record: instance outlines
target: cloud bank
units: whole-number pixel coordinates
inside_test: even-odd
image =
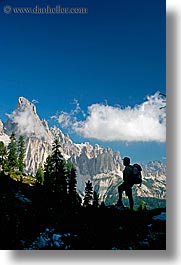
[[[90,138],[103,141],[115,141],[138,142],[148,142],[152,141],[159,142],[166,142],[166,109],[164,106],[163,97],[158,92],[153,95],[147,97],[147,98],[143,103],[132,108],[128,107],[124,108],[111,106],[102,104],[94,104],[88,107],[88,114],[84,116],[82,120],[78,119],[78,113],[81,112],[80,106],[78,104],[75,110],[69,113],[65,112],[61,112],[61,114],[55,117],[62,127],[71,129],[73,132],[86,138]]]

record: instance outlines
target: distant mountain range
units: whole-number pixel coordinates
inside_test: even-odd
[[[95,189],[99,194],[100,201],[103,201],[107,204],[111,204],[116,203],[118,196],[117,190],[118,186],[122,181],[122,176],[123,166],[120,154],[119,152],[113,152],[111,148],[106,148],[97,144],[93,146],[89,142],[78,144],[74,143],[70,138],[68,134],[63,134],[59,128],[55,127],[49,127],[46,120],[41,120],[36,112],[36,106],[23,97],[19,97],[16,109],[9,115],[7,120],[4,124],[0,119],[0,141],[3,141],[7,145],[9,141],[9,137],[14,130],[17,136],[22,135],[25,137],[26,149],[25,161],[26,167],[26,172],[35,175],[39,164],[45,162],[46,158],[51,152],[52,144],[55,138],[59,139],[61,146],[61,152],[65,159],[71,161],[76,166],[77,172],[77,189],[79,194],[83,196],[85,186],[85,182],[89,179],[92,181]],[[166,166],[159,161],[153,161],[147,164],[142,164],[143,172],[143,182],[141,188],[136,184],[133,190],[137,206],[142,200],[150,208],[166,206]]]

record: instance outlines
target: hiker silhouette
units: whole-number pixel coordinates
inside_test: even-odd
[[[134,202],[132,194],[132,188],[134,184],[133,183],[132,177],[133,173],[132,166],[130,164],[130,158],[128,157],[124,157],[123,160],[123,164],[125,167],[123,171],[123,183],[120,185],[118,187],[119,198],[117,204],[119,206],[124,207],[123,203],[122,202],[122,196],[124,190],[127,196],[129,200],[130,210],[133,210]]]

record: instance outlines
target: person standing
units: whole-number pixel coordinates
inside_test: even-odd
[[[127,196],[129,200],[130,210],[133,210],[134,204],[134,202],[132,194],[132,188],[134,184],[133,181],[133,169],[131,165],[130,164],[130,158],[128,157],[124,157],[123,160],[123,164],[125,167],[123,171],[123,182],[122,184],[118,186],[118,190],[119,198],[117,204],[119,206],[124,207],[123,203],[122,202],[122,196],[124,190]]]

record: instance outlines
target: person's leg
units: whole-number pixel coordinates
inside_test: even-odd
[[[128,196],[130,206],[130,210],[133,210],[134,203],[132,193],[132,188],[128,188],[126,191],[126,195]]]
[[[124,190],[124,186],[122,183],[119,187],[118,185],[118,190],[119,198],[117,204],[121,206],[123,206],[122,199],[122,194]]]

